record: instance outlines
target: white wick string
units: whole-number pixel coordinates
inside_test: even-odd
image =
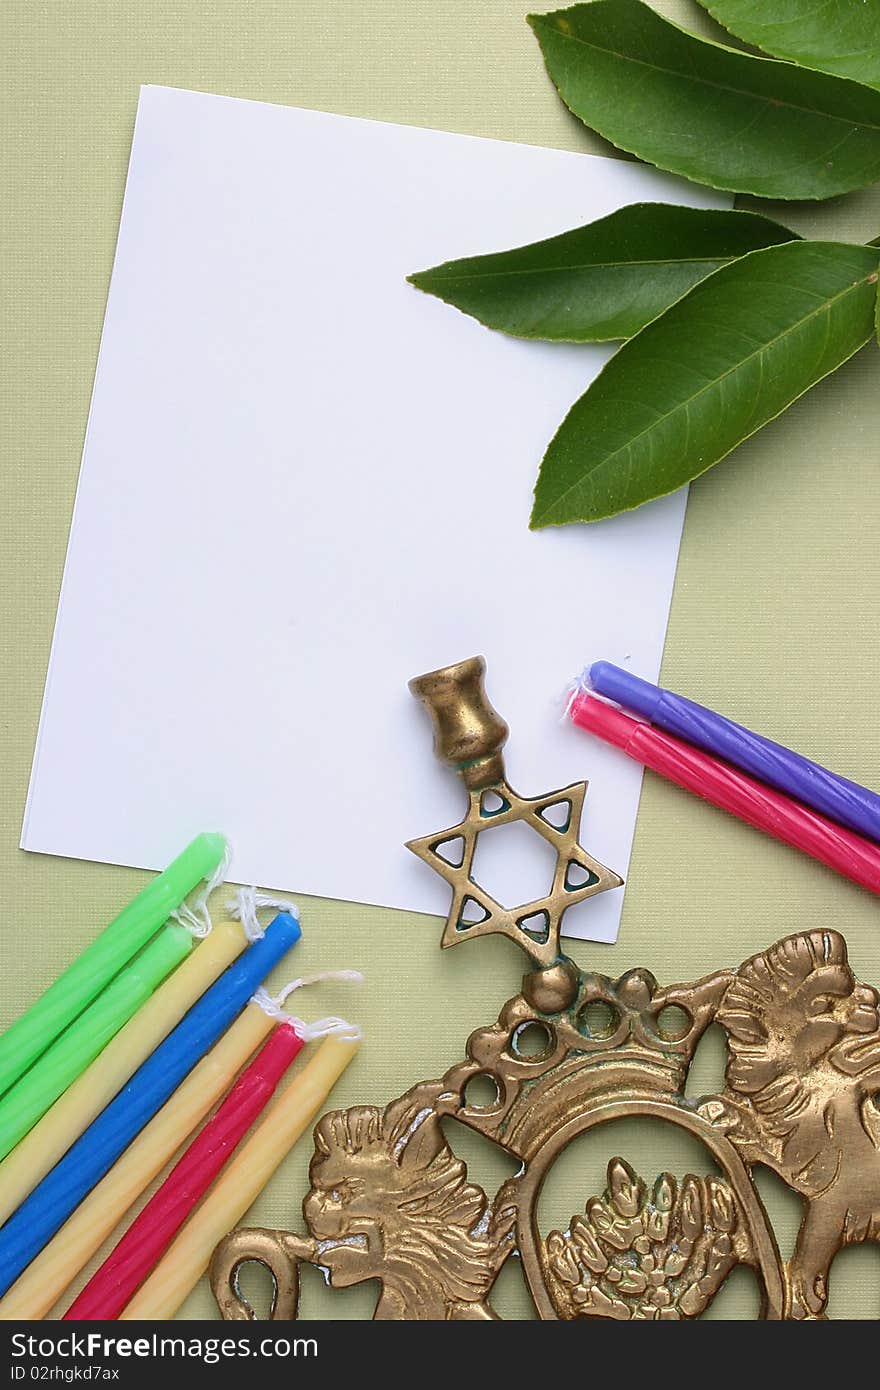
[[[292,900],[258,892],[255,887],[242,886],[228,903],[227,907],[231,917],[240,921],[246,937],[251,943],[263,938],[264,930],[257,917],[257,908],[274,908],[288,913],[299,921],[299,908]]]
[[[573,705],[578,698],[591,692],[588,676],[589,668],[584,668],[570,683],[565,692],[565,703],[560,722],[565,722],[570,716]]]
[[[571,682],[566,693],[567,698],[562,716],[561,722],[565,722],[570,717],[573,706],[579,698],[586,696],[619,709],[616,702],[605,696],[595,689],[590,679],[590,667],[585,667]]]
[[[251,998],[271,1018],[282,1021],[291,1026],[304,1043],[333,1035],[349,1041],[359,1041],[364,1036],[360,1027],[339,1016],[327,1016],[309,1024],[297,1016],[285,1013],[283,1006],[291,994],[298,989],[314,984],[327,981],[363,983],[364,978],[361,972],[353,970],[333,970],[318,972],[298,978],[286,984],[277,995],[272,996],[261,986]]]
[[[207,904],[210,896],[219,885],[225,881],[232,855],[231,847],[226,843],[221,860],[194,900],[192,907],[185,901],[170,914],[170,920],[185,928],[197,939],[205,938],[210,934],[213,924]]]

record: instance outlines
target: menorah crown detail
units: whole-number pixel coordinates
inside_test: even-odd
[[[616,981],[595,972],[581,972],[569,961],[576,982],[572,1002],[557,1011],[535,1008],[529,987],[535,976],[525,976],[523,993],[504,1005],[497,1024],[475,1031],[467,1042],[468,1061],[457,1065],[443,1079],[449,1113],[528,1163],[558,1129],[595,1107],[617,1099],[621,1093],[683,1105],[688,1070],[698,1042],[716,1014],[720,1000],[733,979],[732,971],[723,971],[690,985],[660,988],[651,972],[640,968],[629,970]],[[477,1077],[486,1079],[495,1099],[468,1103],[468,1093]]]

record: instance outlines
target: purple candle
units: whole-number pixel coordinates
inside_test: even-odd
[[[728,762],[839,823],[880,844],[880,795],[867,789],[774,742],[767,739],[698,704],[641,679],[603,660],[589,667],[589,684],[599,694],[612,700],[655,725]]]

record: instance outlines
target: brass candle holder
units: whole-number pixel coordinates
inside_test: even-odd
[[[452,886],[452,900],[440,947],[444,948],[488,934],[503,934],[517,943],[537,969],[527,986],[534,1001],[546,1010],[563,1006],[573,998],[577,974],[558,946],[562,920],[568,908],[603,891],[623,885],[622,878],[584,852],[577,839],[588,784],[583,781],[535,798],[522,798],[506,781],[502,751],[509,729],[490,703],[484,689],[485,661],[478,656],[410,681],[409,690],[425,705],[434,725],[434,754],[461,777],[468,794],[468,810],[463,820],[449,829],[407,842],[407,847]],[[550,844],[557,857],[550,892],[540,898],[508,910],[473,878],[473,862],[479,836],[520,821]],[[460,854],[449,857],[453,846],[460,846]]]
[[[472,1033],[462,1058],[442,1078],[420,1083],[385,1107],[359,1106],[329,1113],[317,1124],[302,1234],[266,1229],[234,1231],[215,1251],[211,1283],[224,1318],[255,1317],[238,1286],[237,1273],[248,1259],[266,1264],[276,1284],[271,1317],[297,1317],[299,1263],[321,1265],[334,1288],[375,1278],[381,1287],[375,1319],[493,1319],[491,1288],[503,1264],[516,1250],[539,1318],[681,1319],[703,1313],[736,1265],[752,1267],[761,1285],[763,1319],[824,1318],[832,1258],[844,1244],[880,1240],[880,1031],[877,991],[854,979],[843,936],[832,930],[793,933],[740,965],[692,982],[662,987],[646,968],[631,969],[617,979],[579,968],[560,949],[559,930],[566,907],[622,882],[577,844],[585,782],[533,799],[519,797],[506,783],[502,754],[508,728],[485,698],[483,659],[473,658],[410,683],[434,720],[435,752],[462,778],[470,801],[460,824],[411,842],[409,848],[449,882],[453,895],[442,946],[498,932],[518,943],[530,965],[521,993],[504,1004],[497,1022]],[[537,1204],[545,1178],[560,1155],[581,1134],[627,1115],[658,1118],[700,1139],[716,1171],[702,1176],[662,1173],[648,1186],[622,1158],[610,1158],[605,1193],[592,1195],[563,1231],[541,1232]],[[545,898],[507,910],[471,877],[476,836],[517,819],[526,823],[558,851],[552,888]],[[492,1198],[470,1180],[441,1128],[448,1115],[484,1135],[519,1161],[520,1169]],[[795,1253],[783,1261],[752,1174],[758,1164],[774,1170],[805,1202]],[[713,1021],[727,1033],[728,1061],[722,1090],[697,1102],[684,1094],[696,1043]],[[471,1099],[476,1078],[491,1084],[492,1100]],[[437,853],[460,841],[461,858]],[[545,813],[562,805],[569,811],[549,822]],[[480,910],[476,921],[464,913],[469,900]]]

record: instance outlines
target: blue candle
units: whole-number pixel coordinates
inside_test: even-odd
[[[595,691],[659,727],[724,760],[852,830],[880,843],[880,796],[777,743],[771,741],[694,702],[643,680],[602,660],[589,667],[589,683]]]
[[[301,936],[299,924],[289,913],[279,913],[260,940],[254,943],[210,988],[21,1205],[0,1231],[0,1294],[4,1294],[75,1209],[84,1196],[94,1187],[187,1075],[242,1010],[266,976]]]

